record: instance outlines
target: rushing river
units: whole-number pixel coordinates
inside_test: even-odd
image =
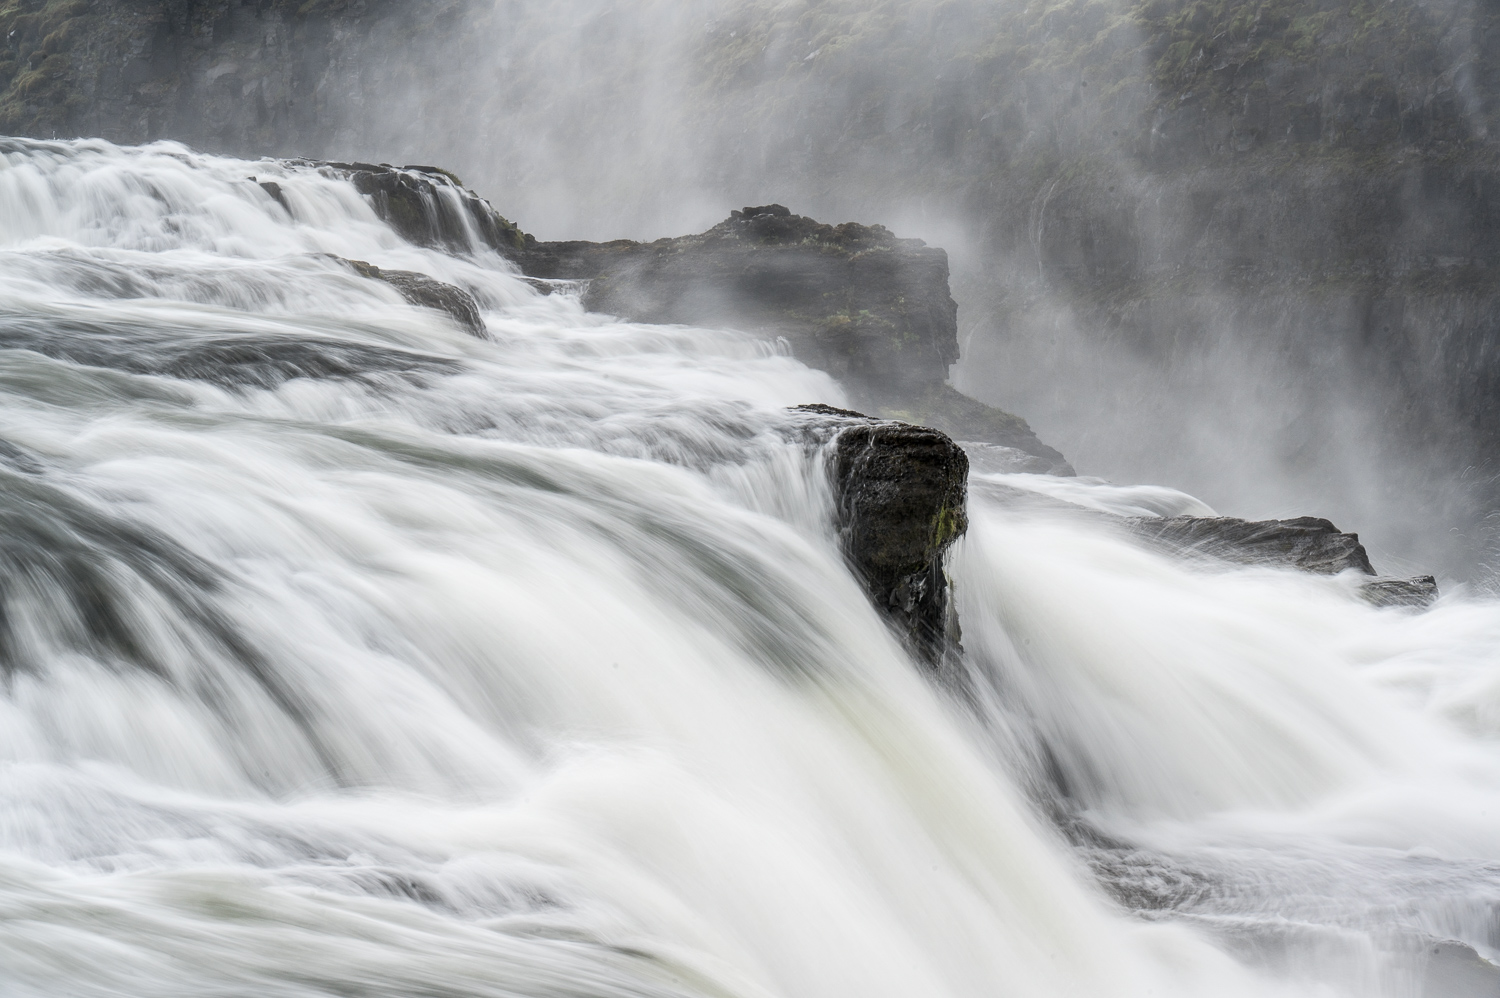
[[[1340,996],[1451,998],[1499,994],[1500,810],[1500,605],[1454,592],[1426,612],[1365,605],[1351,579],[1189,563],[1133,545],[1102,515],[1208,511],[1171,490],[975,471],[969,533],[951,557],[970,675],[966,696],[941,688],[891,637],[840,559],[822,461],[789,435],[789,404],[844,401],[831,379],[740,333],[620,323],[528,286],[494,253],[448,255],[403,243],[348,183],[308,167],[200,156],[178,147],[0,141],[0,996],[31,996],[941,998]],[[339,257],[425,273],[475,294],[490,335],[482,340],[351,270]],[[249,177],[280,184],[284,205]]]

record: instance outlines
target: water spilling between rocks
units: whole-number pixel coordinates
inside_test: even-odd
[[[747,333],[615,321],[527,282],[488,244],[424,249],[402,238],[344,172],[308,164],[207,158],[178,147],[4,141],[0,162],[0,994],[23,996],[798,996],[1493,995],[1500,947],[1499,606],[1451,593],[1427,611],[1369,605],[1357,577],[1175,558],[1121,523],[1212,511],[1174,491],[1017,473],[973,461],[966,533],[947,555],[962,643],[941,671],[915,658],[846,565],[828,448],[810,445],[799,403],[847,404],[838,384]],[[426,305],[432,284],[461,290],[479,314]]]

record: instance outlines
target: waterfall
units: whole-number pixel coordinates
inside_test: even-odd
[[[970,531],[950,558],[972,684],[967,696],[930,678],[887,628],[842,560],[823,461],[788,431],[795,403],[846,401],[832,379],[744,333],[619,322],[531,286],[480,239],[460,255],[408,244],[344,175],[311,164],[207,157],[178,146],[3,140],[0,170],[0,996],[63,996],[915,998],[1494,994],[1486,960],[1500,958],[1500,687],[1494,680],[1500,616],[1494,603],[1452,594],[1426,613],[1364,605],[1350,579],[1180,562],[1112,529],[1108,513],[1205,509],[1171,490],[975,472]],[[469,292],[483,311],[483,339],[349,263],[420,273]]]

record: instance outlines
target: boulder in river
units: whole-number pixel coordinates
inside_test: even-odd
[[[811,439],[827,445],[835,502],[836,521],[846,558],[865,587],[870,600],[914,652],[935,668],[942,669],[949,652],[957,648],[959,633],[943,562],[947,549],[967,529],[966,488],[969,461],[963,450],[942,431],[900,422],[874,419],[857,412],[820,405],[805,405],[793,410],[811,417],[806,425]]]

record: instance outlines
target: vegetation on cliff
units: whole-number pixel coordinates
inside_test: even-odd
[[[0,133],[45,137],[98,136],[129,143],[172,137],[210,150],[243,153],[316,152],[338,134],[343,98],[363,87],[366,75],[394,84],[410,83],[416,68],[390,58],[399,39],[411,43],[452,28],[456,17],[468,9],[467,0],[5,0],[0,0]]]

